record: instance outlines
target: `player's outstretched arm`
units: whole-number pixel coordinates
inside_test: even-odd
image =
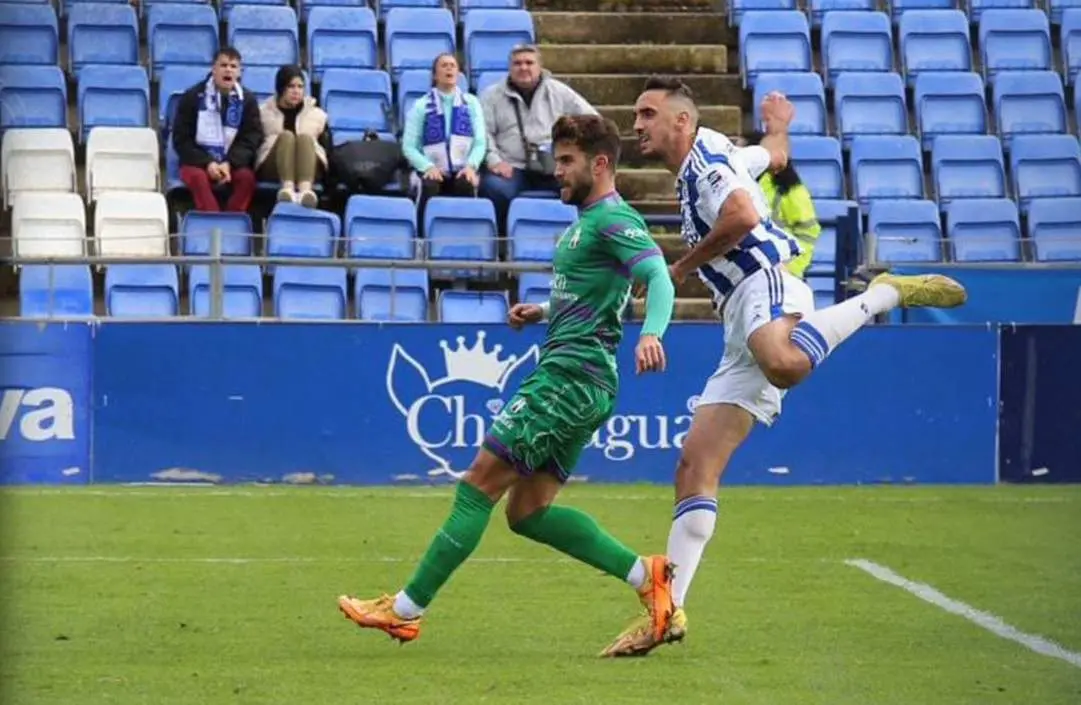
[[[659,253],[638,261],[631,269],[632,276],[646,287],[646,306],[645,317],[639,342],[636,348],[636,372],[663,371],[667,365],[661,340],[671,320],[675,298],[675,288],[662,256]]]
[[[769,153],[769,170],[775,172],[780,171],[787,165],[790,152],[789,133],[789,126],[794,118],[795,106],[781,94],[776,92],[772,92],[764,98],[761,108],[762,119],[765,124],[765,133],[759,145]]]

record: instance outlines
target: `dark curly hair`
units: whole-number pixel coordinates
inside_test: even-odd
[[[620,137],[618,127],[612,120],[595,115],[564,115],[557,120],[552,129],[551,136],[553,145],[559,143],[569,143],[581,150],[591,158],[601,154],[608,157],[610,168],[614,170],[619,160],[621,149]]]

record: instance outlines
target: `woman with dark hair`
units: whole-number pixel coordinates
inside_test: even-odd
[[[821,230],[816,214],[810,192],[802,182],[790,160],[783,169],[777,172],[766,171],[759,177],[758,182],[762,189],[770,206],[772,219],[783,229],[797,239],[803,251],[802,255],[787,262],[786,267],[794,276],[802,278],[813,257],[813,251]],[[763,137],[762,133],[756,131],[746,138],[747,145],[758,145]]]
[[[327,115],[316,103],[315,98],[305,95],[304,74],[299,66],[286,65],[279,68],[275,82],[276,94],[265,101],[260,108],[264,139],[257,154],[256,169],[261,180],[282,183],[277,200],[285,202],[298,202],[309,208],[317,207],[318,198],[313,188],[314,183],[327,169]]]
[[[461,90],[458,85],[459,65],[454,53],[442,53],[435,58],[432,67],[432,90],[416,100],[407,117],[402,140],[403,154],[422,179],[421,214],[425,200],[436,195],[475,196],[479,180],[478,171],[487,151],[487,134],[483,111],[476,97]]]

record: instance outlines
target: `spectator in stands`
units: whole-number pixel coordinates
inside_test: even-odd
[[[421,209],[428,198],[436,195],[475,196],[480,180],[479,171],[487,150],[487,136],[483,111],[476,97],[458,88],[459,65],[454,53],[441,53],[434,61],[432,67],[432,90],[414,103],[406,120],[402,142],[404,156],[422,178]]]
[[[785,263],[788,270],[796,277],[803,278],[806,270],[812,261],[814,249],[821,230],[810,192],[802,182],[790,159],[782,170],[775,172],[765,171],[758,180],[771,210],[772,219],[781,227],[797,239],[803,252],[800,256]],[[761,132],[754,132],[741,142],[747,145],[758,145],[763,137]]]
[[[261,180],[281,183],[278,200],[284,202],[298,202],[308,208],[315,208],[318,204],[318,197],[313,188],[315,182],[327,171],[327,148],[329,144],[328,119],[326,112],[318,106],[315,97],[305,96],[305,78],[300,66],[286,65],[279,68],[275,80],[275,95],[267,99],[260,107],[263,138],[255,160],[256,170]]]
[[[211,71],[206,80],[189,88],[178,100],[172,138],[180,163],[180,177],[192,194],[196,209],[200,211],[220,211],[220,205],[215,191],[230,191],[225,211],[243,212],[248,210],[256,189],[256,178],[253,170],[256,154],[263,137],[258,101],[253,94],[244,91],[240,83],[241,55],[235,48],[227,47],[218,51]]]
[[[541,55],[537,47],[532,45],[518,45],[511,50],[508,81],[494,84],[484,91],[481,98],[488,135],[487,170],[481,180],[480,193],[494,202],[499,219],[502,225],[510,201],[523,190],[559,190],[554,177],[554,162],[550,154],[550,134],[555,121],[562,115],[597,114],[596,110],[579,94],[542,68]]]

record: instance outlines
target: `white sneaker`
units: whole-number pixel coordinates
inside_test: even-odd
[[[278,202],[287,203],[295,203],[296,199],[295,194],[292,188],[285,187],[280,189],[278,192],[277,198]]]
[[[300,193],[300,204],[307,208],[316,208],[318,204],[318,196],[313,190],[307,189]]]

